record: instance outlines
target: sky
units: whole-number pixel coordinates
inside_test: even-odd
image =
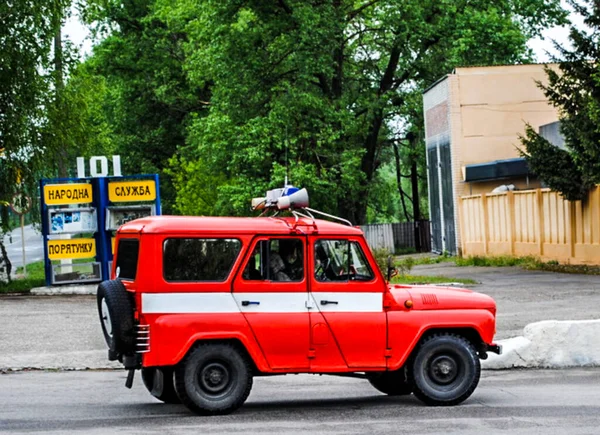
[[[560,45],[570,46],[568,39],[569,27],[556,26],[545,30],[540,38],[536,38],[529,41],[528,46],[533,50],[537,62],[542,63],[551,61],[551,54],[556,54],[556,51],[552,43],[552,39],[556,40]],[[80,21],[77,13],[74,9],[71,16],[63,28],[64,35],[80,48],[83,55],[85,56],[90,54],[92,49],[92,42],[89,31]],[[572,11],[565,0],[561,0],[562,7],[571,11],[569,19],[579,28],[583,27],[582,17]]]

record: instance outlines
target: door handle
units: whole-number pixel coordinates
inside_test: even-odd
[[[244,300],[241,302],[242,306],[256,305],[260,305],[260,302],[258,301],[252,301]]]
[[[334,304],[337,305],[338,303],[338,301],[321,300],[320,303],[322,305]]]

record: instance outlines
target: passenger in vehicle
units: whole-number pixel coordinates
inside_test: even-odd
[[[298,240],[286,240],[281,242],[280,247],[280,252],[285,265],[285,273],[289,276],[292,281],[301,281],[303,278],[304,272],[302,250],[302,242]]]
[[[291,281],[290,277],[285,273],[286,266],[280,254],[275,251],[271,251],[269,258],[269,264],[271,275],[270,273],[271,280],[276,281]]]

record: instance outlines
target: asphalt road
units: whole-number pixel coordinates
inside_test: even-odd
[[[100,372],[25,372],[0,375],[0,433],[42,432],[47,433],[198,434],[335,434],[432,434],[436,433],[485,434],[501,433],[522,434],[597,434],[600,421],[600,369],[564,371],[515,371],[485,372],[478,388],[470,399],[457,407],[425,407],[413,396],[394,398],[377,393],[365,380],[345,378],[302,375],[256,379],[251,396],[242,408],[230,416],[197,417],[181,405],[165,405],[152,398],[137,378],[132,390],[124,389],[124,371]]]
[[[42,238],[41,232],[36,231],[31,225],[27,225],[24,227],[25,251],[25,259],[27,264],[43,260],[44,256]],[[13,267],[13,273],[15,273],[17,267],[22,266],[23,262],[21,228],[17,227],[11,232],[4,236],[4,243],[9,258]]]
[[[95,296],[25,296],[0,297],[0,368],[104,368],[118,365],[107,361],[105,343],[102,335],[98,317]],[[580,275],[525,271],[518,268],[491,268],[457,267],[450,263],[443,263],[436,265],[418,266],[413,269],[415,274],[444,275],[450,277],[470,277],[482,282],[471,289],[493,296],[498,305],[497,320],[497,340],[522,335],[523,327],[529,323],[544,320],[583,320],[600,318],[600,314],[597,308],[600,304],[600,276]]]

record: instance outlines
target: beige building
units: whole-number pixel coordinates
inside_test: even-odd
[[[537,83],[547,81],[543,65],[520,65],[458,68],[431,86],[424,94],[424,104],[429,190],[430,217],[432,224],[432,251],[458,253],[461,244],[459,222],[459,197],[487,193],[502,185],[514,185],[517,190],[539,188],[541,183],[529,171],[525,161],[519,154],[520,143],[519,136],[524,134],[526,124],[530,124],[536,131],[545,130],[551,135],[557,133],[558,112],[550,105]]]

